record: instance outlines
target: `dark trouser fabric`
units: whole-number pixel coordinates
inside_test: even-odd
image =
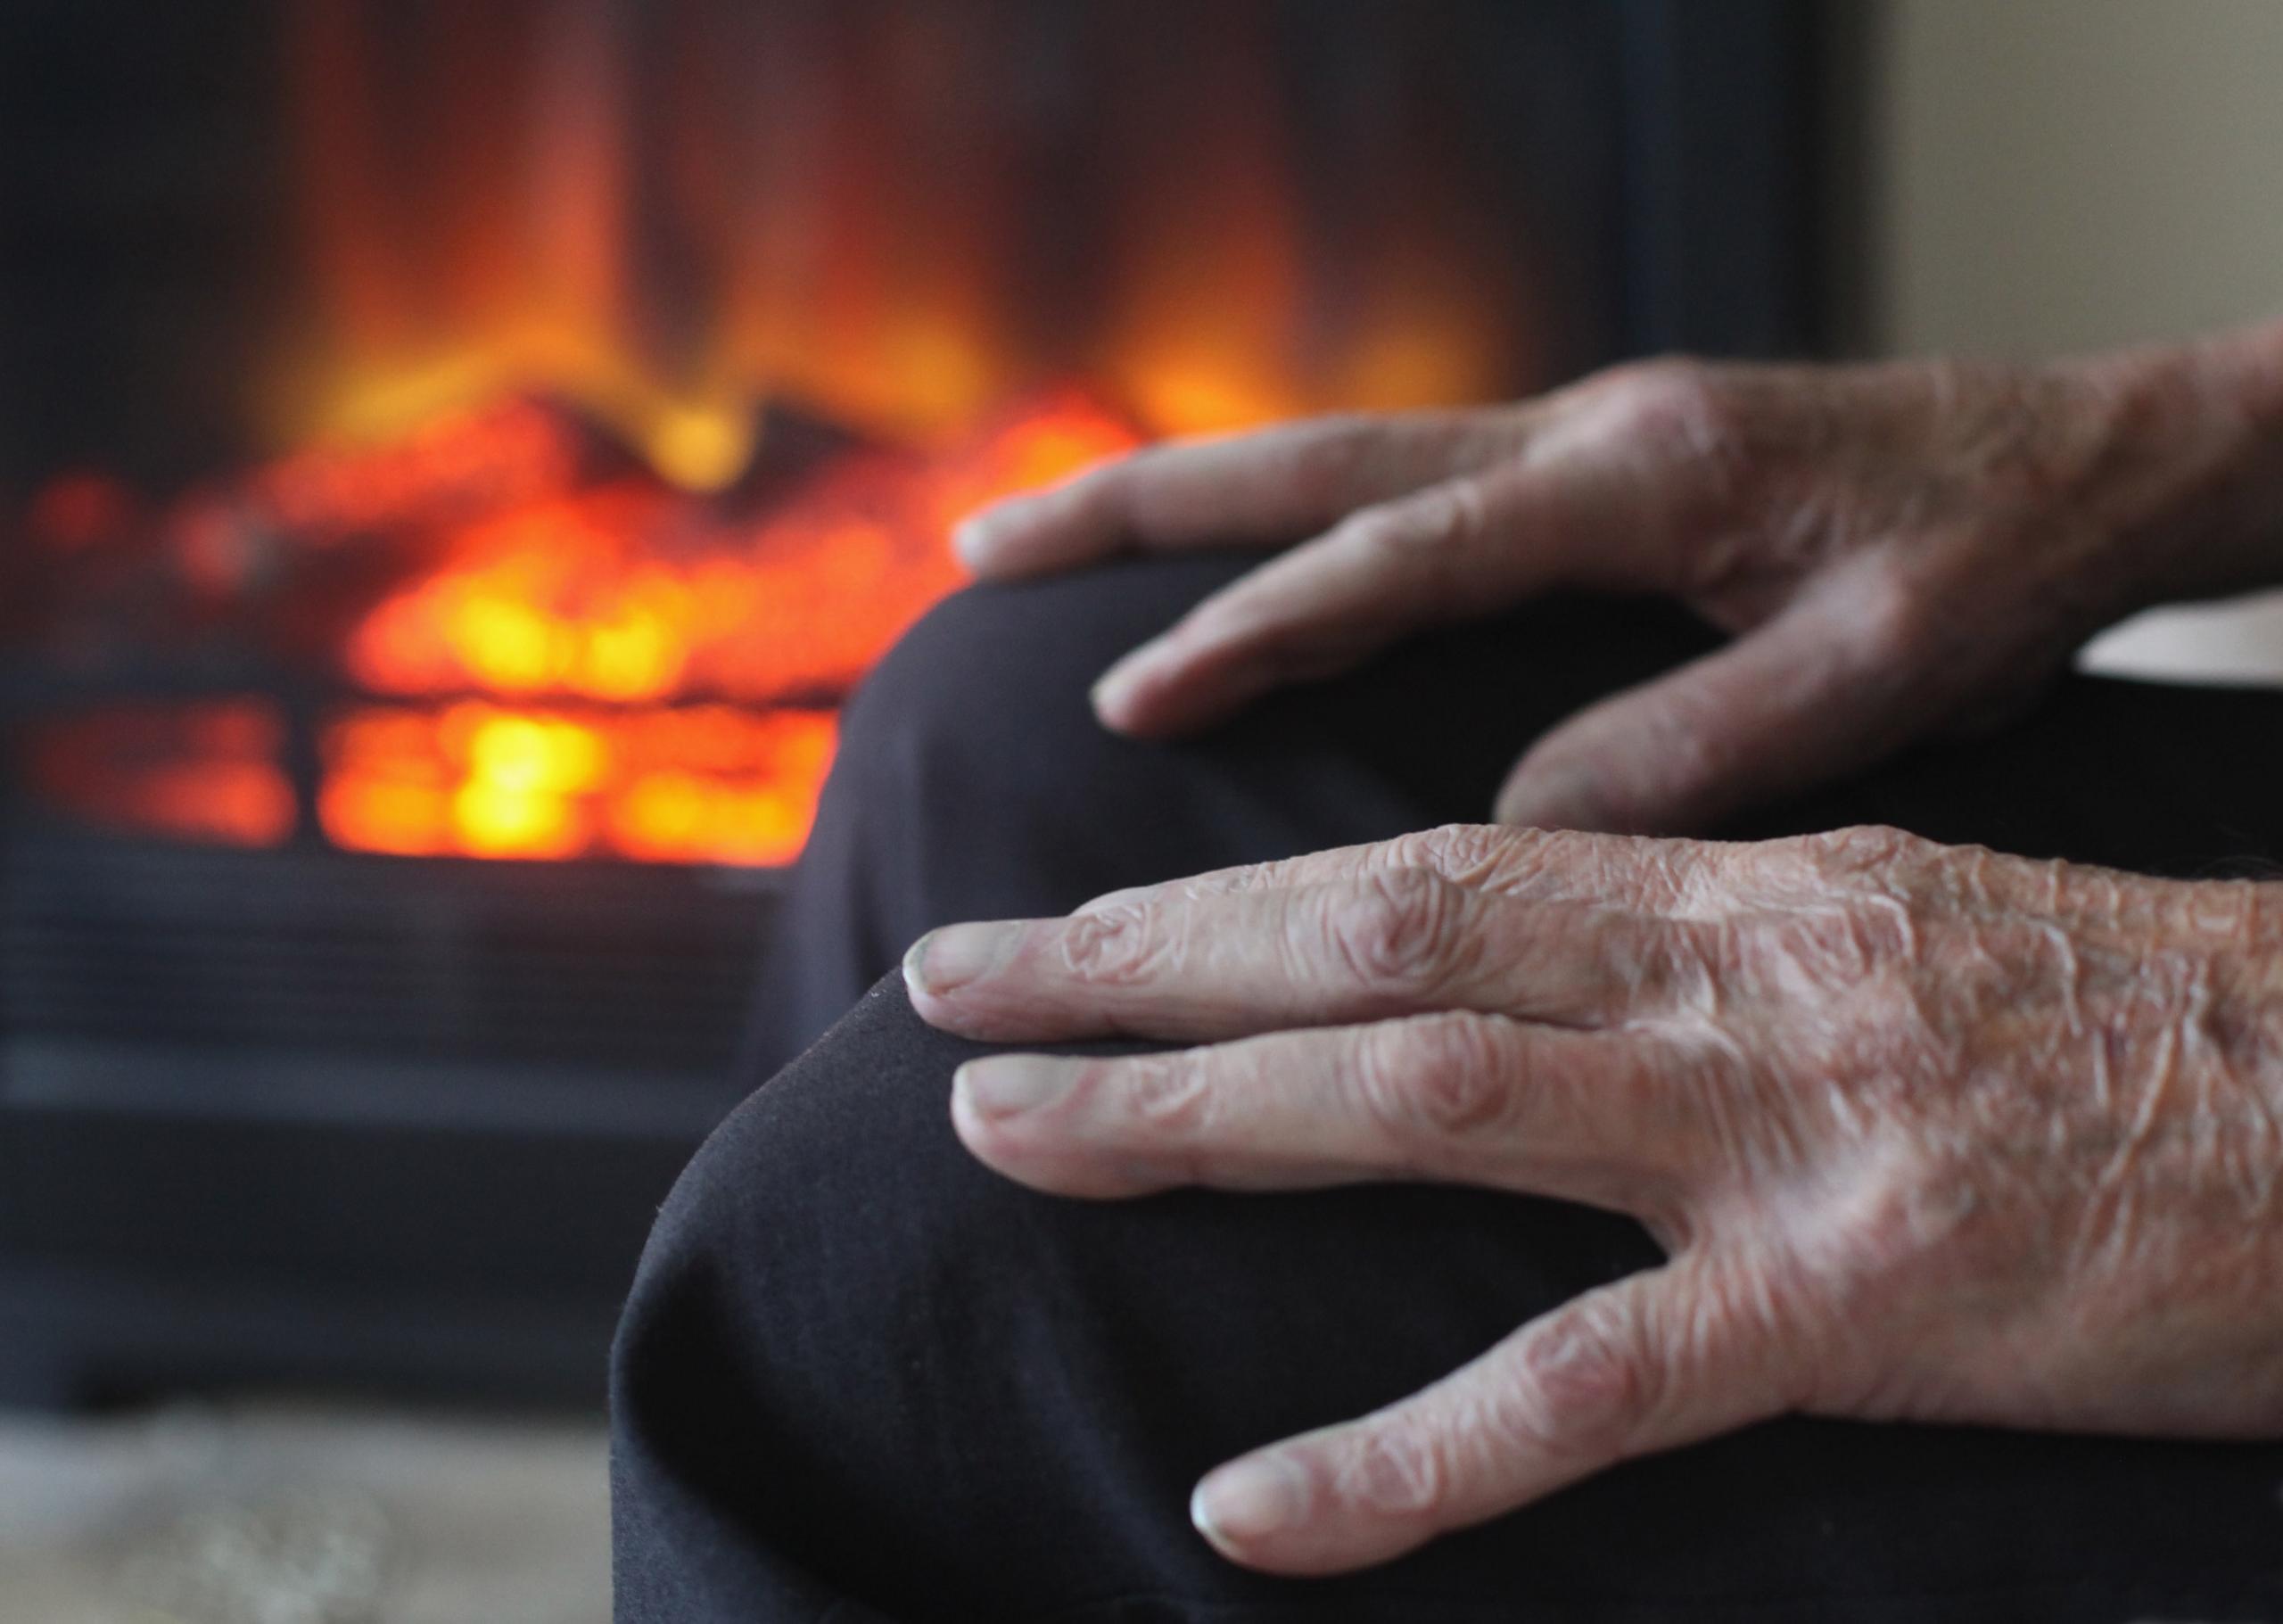
[[[1115,886],[1483,816],[1504,768],[1536,733],[1582,703],[1712,645],[1687,617],[1654,605],[1563,600],[1416,642],[1356,676],[1279,696],[1207,739],[1172,747],[1113,739],[1091,722],[1084,692],[1106,663],[1242,566],[1225,556],[1132,564],[1030,586],[963,593],[916,628],[849,711],[841,759],[787,909],[756,1029],[757,1069],[839,1024],[753,1095],[701,1152],[660,1217],[622,1329],[614,1375],[615,1576],[622,1621],[1051,1620],[1061,1624],[1441,1620],[2283,1620],[2283,1446],[2118,1440],[1788,1420],[1621,1469],[1382,1569],[1338,1580],[1275,1581],[1222,1562],[1186,1524],[1187,1492],[1203,1470],[1249,1447],[1382,1405],[1473,1356],[1531,1315],[1657,1256],[1631,1223],[1557,1203],[1413,1185],[1253,1198],[1191,1191],[1109,1206],[1052,1199],[1003,1182],[964,1155],[946,1118],[948,1074],[976,1048],[923,1027],[892,976],[842,1011],[925,927],[951,919],[1057,912]],[[1730,831],[1741,837],[1883,820],[1940,838],[2192,877],[2262,870],[2283,853],[2283,695],[2072,680],[2004,732],[1941,742]]]

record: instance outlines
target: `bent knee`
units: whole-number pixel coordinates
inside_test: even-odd
[[[969,587],[943,600],[910,628],[859,688],[843,717],[841,758],[853,765],[919,763],[993,779],[1018,790],[1029,763],[1050,750],[1056,761],[1114,743],[1092,720],[1087,695],[1096,678],[1124,653],[1166,629],[1194,603],[1248,567],[1251,556],[1213,554],[1121,561],[1071,574]]]
[[[949,1122],[949,1076],[977,1048],[924,1026],[893,977],[878,985],[825,1039],[753,1095],[709,1140],[663,1208],[638,1275],[614,1355],[614,1447],[623,1517],[713,1530],[810,1574],[859,1585],[877,1565],[876,1530],[895,1527],[911,1544],[908,1570],[978,1587],[952,1611],[990,1617],[984,1587],[1039,1566],[1109,1513],[1112,1488],[1056,1522],[1026,1507],[1018,1462],[1076,1480],[1089,1434],[1039,1414],[1035,1397],[1064,1365],[1057,1341],[1083,1334],[1085,1322],[1041,1317],[1042,1282],[1092,1274],[1073,1208],[1001,1180],[965,1153]]]

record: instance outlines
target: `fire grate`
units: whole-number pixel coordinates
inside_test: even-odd
[[[734,1053],[773,874],[581,863],[534,866],[438,859],[416,863],[300,848],[262,853],[109,840],[34,828],[16,833],[0,862],[0,1031],[24,1039],[332,1052],[403,1064],[499,1063],[722,1076]]]
[[[67,1403],[193,1383],[356,1381],[586,1404],[599,1398],[610,1328],[652,1215],[702,1136],[735,1101],[734,1054],[776,875],[605,863],[513,864],[362,857],[314,846],[254,853],[122,840],[19,818],[0,827],[0,1402]]]

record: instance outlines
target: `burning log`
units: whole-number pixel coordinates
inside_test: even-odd
[[[376,447],[308,449],[191,490],[161,508],[103,476],[75,474],[54,482],[36,497],[22,526],[35,544],[25,571],[37,589],[16,599],[36,606],[13,632],[93,677],[113,666],[144,667],[154,656],[200,661],[202,645],[220,644],[287,665],[326,657],[351,623],[394,584],[436,565],[460,528],[508,510],[606,482],[650,480],[639,459],[591,418],[560,402],[518,397],[487,408],[440,416],[408,435]]]
[[[99,534],[65,565],[102,555],[108,590],[79,596],[79,621],[139,654],[138,606],[154,626],[201,625],[209,642],[246,640],[338,694],[301,754],[319,774],[307,806],[335,845],[390,853],[552,858],[598,852],[650,861],[780,863],[798,853],[831,756],[837,699],[916,616],[960,581],[944,532],[968,507],[1129,448],[1139,437],[1116,416],[1070,392],[1002,416],[945,457],[869,442],[819,417],[780,408],[766,417],[754,466],[721,493],[675,490],[575,410],[531,399],[435,422],[404,441],[363,451],[303,452],[186,497],[136,532],[90,499],[82,528]],[[294,820],[284,722],[251,725],[243,701],[99,712],[43,734],[35,775],[52,800],[95,818],[177,836],[262,845],[286,837]]]

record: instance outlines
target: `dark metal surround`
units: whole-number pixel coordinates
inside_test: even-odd
[[[0,1398],[59,1403],[194,1381],[357,1380],[556,1400],[599,1397],[602,1348],[651,1216],[690,1150],[734,1101],[731,1067],[772,878],[606,865],[402,861],[315,851],[208,852],[112,840],[17,822],[0,845]]]

